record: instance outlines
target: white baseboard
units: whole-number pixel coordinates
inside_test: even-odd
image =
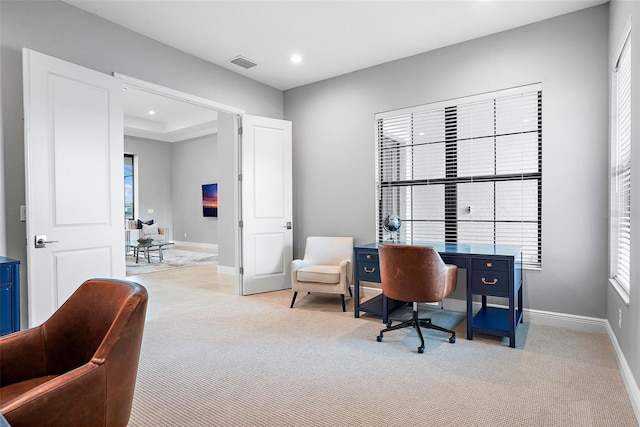
[[[565,328],[587,332],[591,332],[607,334],[608,322],[604,319],[538,310],[524,308],[523,320],[533,324]],[[445,299],[444,303],[444,307],[448,310],[465,313],[467,309],[466,300],[454,299]],[[380,289],[369,287],[362,287],[363,297],[368,299],[380,293]],[[474,302],[474,313],[480,309],[482,303],[478,302]],[[492,304],[487,305],[506,308],[504,305]]]
[[[189,246],[194,247],[207,248],[217,250],[218,248],[218,244],[206,243],[195,242],[181,241],[172,240],[175,245]]]
[[[616,337],[608,321],[605,321],[607,333],[619,367],[620,373],[624,383],[633,409],[637,420],[640,424],[640,389],[631,371],[624,355],[620,347]]]
[[[217,267],[217,271],[219,274],[223,274],[228,275],[235,276],[235,267],[231,267],[218,265]]]

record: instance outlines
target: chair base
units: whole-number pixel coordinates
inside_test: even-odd
[[[345,295],[340,293],[341,298],[342,310],[343,312],[347,312],[346,311]],[[294,291],[291,302],[290,307],[291,308],[293,308],[298,292]],[[353,298],[353,294],[350,286],[349,285],[348,290],[351,298],[352,296]],[[308,292],[309,295],[312,292]]]
[[[437,330],[451,334],[449,341],[451,343],[455,343],[456,339],[456,335],[454,331],[439,326],[432,323],[431,318],[419,318],[417,307],[417,303],[413,303],[412,317],[411,319],[398,324],[394,326],[391,326],[391,320],[387,324],[387,328],[381,330],[376,341],[381,342],[383,338],[383,333],[408,327],[412,327],[415,328],[421,341],[421,345],[418,348],[418,353],[424,353],[425,345],[424,339],[422,334],[421,327]]]

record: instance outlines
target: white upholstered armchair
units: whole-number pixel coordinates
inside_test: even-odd
[[[291,278],[293,294],[290,308],[293,308],[298,292],[315,292],[337,294],[341,294],[342,309],[346,312],[345,301],[345,294],[347,290],[352,297],[351,286],[353,279],[352,263],[353,253],[353,237],[307,237],[304,259],[293,260],[291,264]]]

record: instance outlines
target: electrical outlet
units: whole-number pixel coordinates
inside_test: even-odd
[[[619,310],[618,323],[618,327],[621,328],[622,328],[622,311],[620,308]]]

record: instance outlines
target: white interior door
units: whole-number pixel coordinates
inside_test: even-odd
[[[242,263],[241,286],[243,295],[291,288],[288,276],[292,255],[292,145],[291,122],[255,116],[244,115],[242,119],[241,168],[242,177],[241,186],[241,255]]]
[[[23,54],[27,226],[27,262],[29,327],[36,326],[46,320],[70,295],[86,279],[97,277],[125,278],[125,268],[123,217],[123,138],[122,83],[113,77],[26,49]],[[53,243],[36,244],[37,239]]]

